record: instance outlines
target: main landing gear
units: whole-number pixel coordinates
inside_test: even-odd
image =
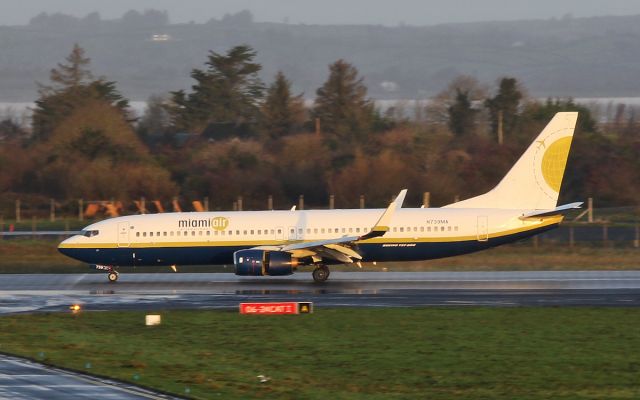
[[[319,265],[319,266],[315,268],[312,274],[314,281],[318,283],[322,283],[326,281],[328,278],[330,274],[330,272],[329,268],[325,265]]]

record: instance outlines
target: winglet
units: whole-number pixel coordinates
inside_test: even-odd
[[[363,240],[368,239],[375,237],[383,236],[389,229],[390,222],[394,212],[398,209],[400,209],[402,205],[408,189],[402,189],[393,202],[392,201],[370,232],[360,237],[359,240]]]

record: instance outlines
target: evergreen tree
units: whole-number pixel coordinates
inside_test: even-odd
[[[226,54],[221,54],[211,51],[206,62],[207,70],[193,69],[190,76],[198,82],[192,86],[192,92],[188,94],[183,90],[172,92],[172,104],[167,108],[172,117],[174,126],[178,129],[202,132],[210,123],[251,123],[255,122],[259,113],[259,105],[263,95],[264,87],[258,75],[262,65],[254,62],[256,53],[250,46],[242,45],[231,48]]]
[[[467,136],[475,134],[475,119],[477,111],[472,108],[472,104],[469,96],[469,92],[460,90],[458,88],[454,103],[448,108],[449,118],[449,127],[452,133],[456,136]]]
[[[486,100],[485,105],[489,112],[492,133],[497,137],[500,123],[501,123],[503,132],[508,138],[516,129],[519,115],[520,102],[523,98],[523,94],[519,88],[516,79],[505,77],[500,80],[498,93],[493,97]]]
[[[317,91],[313,112],[313,116],[320,119],[322,132],[327,135],[329,142],[336,146],[340,142],[364,141],[371,129],[374,117],[374,104],[367,96],[367,89],[363,82],[363,78],[359,78],[357,68],[341,59],[329,66],[330,72],[329,78]]]
[[[302,94],[295,96],[291,96],[291,84],[280,70],[276,75],[275,80],[267,90],[265,100],[261,108],[261,130],[264,137],[270,140],[276,140],[294,132],[296,127],[300,127],[304,121],[304,103],[302,98]]]
[[[99,100],[117,107],[124,115],[128,107],[128,102],[117,90],[114,82],[108,81],[103,78],[94,79],[89,69],[90,59],[86,57],[84,51],[79,45],[75,44],[71,53],[66,58],[66,63],[61,63],[50,72],[51,85],[39,85],[40,98],[36,101],[36,106],[33,116],[33,139],[38,140],[46,138],[66,117],[72,114],[74,110],[91,100]]]

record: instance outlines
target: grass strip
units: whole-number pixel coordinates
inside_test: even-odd
[[[291,316],[245,316],[229,311],[163,311],[161,326],[145,327],[143,312],[96,312],[73,314],[44,314],[4,316],[0,318],[0,351],[29,357],[63,367],[111,377],[201,399],[301,399],[407,399],[412,398],[447,399],[548,399],[634,399],[640,397],[640,312],[637,308],[512,308],[320,309],[311,315]],[[268,381],[261,384],[259,375],[268,376]]]

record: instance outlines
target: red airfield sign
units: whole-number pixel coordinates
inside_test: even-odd
[[[313,304],[309,302],[269,302],[267,303],[240,303],[239,310],[241,314],[253,314],[272,315],[295,314],[304,314],[313,312]]]

